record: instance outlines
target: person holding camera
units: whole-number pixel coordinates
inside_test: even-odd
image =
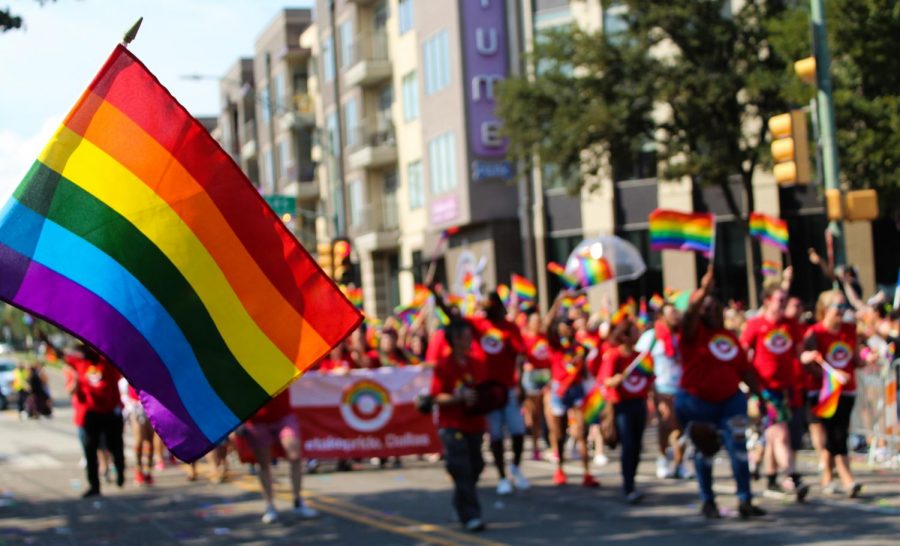
[[[453,504],[459,520],[466,530],[473,532],[483,531],[485,527],[477,493],[477,482],[485,465],[482,453],[482,441],[486,425],[484,417],[477,410],[479,398],[476,386],[483,379],[485,370],[479,361],[471,356],[473,336],[471,326],[464,320],[455,317],[443,330],[451,353],[439,359],[434,368],[431,390],[433,401],[438,409],[438,431],[443,447],[446,468],[454,483]]]
[[[755,373],[735,335],[724,327],[723,305],[711,294],[714,282],[711,265],[702,279],[700,288],[695,292],[683,318],[680,348],[682,353],[683,373],[675,404],[676,414],[696,447],[694,459],[702,503],[701,514],[707,518],[716,519],[721,517],[712,488],[713,456],[719,449],[720,434],[728,452],[737,489],[740,516],[745,519],[765,515],[764,511],[752,504],[752,499],[746,441],[746,431],[749,421],[747,414],[747,400],[739,385],[742,381],[755,393],[760,393]]]

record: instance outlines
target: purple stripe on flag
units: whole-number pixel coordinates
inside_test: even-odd
[[[144,337],[140,335],[128,321],[103,300],[83,287],[33,261],[28,268],[17,293],[10,303],[26,308],[84,339],[96,340],[95,345],[115,363],[129,382],[142,392],[146,413],[172,453],[184,460],[195,460],[214,445],[195,424],[177,394],[169,374],[159,357]],[[0,245],[3,251],[12,251],[7,247]]]

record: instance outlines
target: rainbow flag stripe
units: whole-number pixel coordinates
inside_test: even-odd
[[[614,275],[613,269],[606,258],[602,258],[596,259],[589,256],[585,257],[583,256],[578,258],[578,262],[577,277],[582,287],[587,287],[594,286],[613,279]]]
[[[559,278],[560,282],[566,287],[571,289],[577,287],[579,284],[579,280],[572,276],[567,274],[563,266],[555,262],[549,262],[547,265],[547,270]]]
[[[356,309],[362,309],[364,303],[362,289],[360,288],[353,288],[342,286],[341,289],[350,302],[353,304]]]
[[[819,396],[819,401],[813,408],[814,415],[824,419],[829,419],[835,414],[841,394],[842,386],[839,377],[827,366],[823,368],[823,381]]]
[[[585,424],[598,424],[600,421],[600,416],[606,404],[606,400],[604,396],[600,385],[596,384],[583,400],[582,410]]]
[[[659,293],[654,293],[651,297],[649,301],[649,305],[653,310],[658,311],[665,305],[665,300]]]
[[[786,221],[757,212],[751,212],[749,217],[750,235],[758,240],[762,243],[777,247],[781,252],[788,253],[789,236]]]
[[[471,272],[465,272],[462,282],[462,288],[465,293],[467,293],[474,291],[475,281],[474,274]]]
[[[762,263],[761,272],[764,277],[772,277],[778,275],[779,264],[777,262],[768,260],[764,260]]]
[[[185,462],[198,459],[286,387],[360,324],[361,315],[316,264],[229,157],[130,51],[119,45],[46,146],[0,214],[0,298],[56,324],[101,350],[139,392],[149,419],[171,451]]]
[[[649,215],[649,228],[652,250],[680,250],[700,252],[707,256],[711,255],[713,250],[715,227],[715,216],[711,213],[686,213],[663,209],[657,209]]]
[[[519,304],[534,302],[537,292],[534,284],[526,278],[512,273],[511,278],[511,288],[512,292],[516,297]]]
[[[648,377],[653,376],[654,372],[654,362],[652,357],[649,352],[644,352],[641,357],[634,369],[634,372]]]
[[[510,290],[508,286],[504,284],[499,284],[496,289],[496,291],[502,302],[505,307],[508,307],[510,302]]]

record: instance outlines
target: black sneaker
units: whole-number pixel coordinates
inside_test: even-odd
[[[767,491],[778,494],[782,495],[786,494],[785,488],[780,484],[776,482],[770,482],[767,486]]]
[[[797,502],[800,503],[804,502],[810,490],[810,485],[800,483],[795,486],[795,492]]]
[[[82,494],[82,498],[89,498],[94,497],[102,495],[101,494],[99,489],[90,488]]]
[[[862,490],[863,487],[862,484],[857,483],[853,483],[853,484],[847,492],[847,496],[852,499],[857,498]]]
[[[117,472],[116,479],[116,485],[121,489],[124,485],[125,479],[124,472]]]
[[[721,519],[721,514],[718,507],[714,501],[707,501],[703,503],[701,510],[701,514],[707,519]]]
[[[739,514],[742,519],[748,519],[752,517],[758,517],[765,516],[766,512],[762,509],[752,504],[751,501],[741,501],[738,508]]]

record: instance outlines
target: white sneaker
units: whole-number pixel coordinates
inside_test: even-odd
[[[679,479],[688,480],[693,479],[694,474],[690,467],[683,463],[676,467],[674,477]]]
[[[626,501],[628,504],[635,505],[639,503],[643,500],[644,496],[642,492],[636,490],[629,493],[626,497]]]
[[[656,470],[656,474],[657,478],[661,479],[670,478],[670,472],[668,459],[664,456],[661,455],[657,457]]]
[[[594,464],[598,466],[603,466],[608,465],[609,461],[608,457],[604,454],[601,453],[594,456],[593,461]]]
[[[273,523],[278,520],[278,514],[274,507],[269,506],[266,510],[261,519],[264,524],[269,524]]]
[[[303,519],[313,519],[319,517],[319,512],[316,510],[308,506],[303,503],[301,503],[293,509],[293,514]]]
[[[472,532],[477,532],[485,530],[485,524],[480,518],[474,518],[465,523],[465,530]]]
[[[509,495],[513,492],[513,487],[511,483],[506,479],[500,479],[497,486],[497,494],[502,496]]]
[[[516,489],[521,490],[526,490],[530,488],[530,483],[524,475],[519,467],[515,465],[509,465],[509,474],[511,475],[513,483]]]

